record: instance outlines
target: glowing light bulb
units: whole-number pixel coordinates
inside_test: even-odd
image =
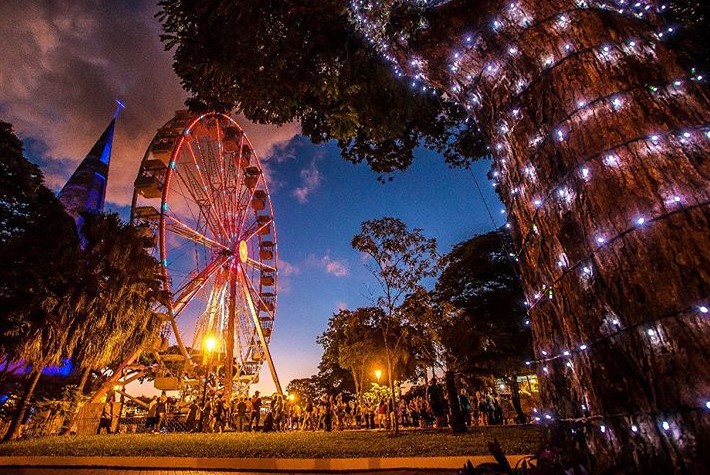
[[[700,306],[699,309],[700,312],[704,314],[706,314],[710,311],[709,310],[707,306]]]
[[[542,350],[541,353],[543,356],[547,356],[549,354],[544,350]]]
[[[579,346],[580,350],[585,350],[589,347],[585,344],[583,344]]]
[[[647,331],[647,335],[650,336],[655,336],[655,331],[652,329],[648,329]]]
[[[600,427],[600,431],[603,433],[607,432],[606,431],[606,427],[605,425],[601,425]]]
[[[566,350],[563,353],[563,355],[568,356],[570,355],[570,351]]]
[[[635,425],[633,425],[632,424],[631,429],[634,433],[638,432],[638,427]]]
[[[638,219],[637,217],[636,223],[639,225],[643,225],[645,222],[645,218],[643,217],[639,217]]]
[[[596,239],[597,243],[602,244],[606,241],[604,237],[600,236],[597,236]]]
[[[710,401],[706,401],[705,403],[705,407],[708,409],[710,409]]]
[[[670,426],[668,422],[667,421],[663,421],[662,424],[663,429],[667,431],[670,429]]]

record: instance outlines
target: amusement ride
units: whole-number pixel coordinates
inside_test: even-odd
[[[116,391],[133,399],[124,387],[133,381],[150,377],[158,390],[179,391],[181,399],[204,397],[209,386],[228,400],[234,394],[245,394],[258,379],[263,364],[267,363],[278,394],[282,391],[269,348],[277,306],[277,243],[273,209],[263,169],[251,143],[238,123],[228,114],[213,112],[200,114],[179,110],[176,115],[158,130],[144,155],[135,181],[131,212],[131,222],[146,225],[154,237],[152,252],[161,263],[163,291],[158,315],[163,322],[161,333],[150,347],[142,349],[122,364],[112,381]],[[193,336],[191,342],[186,341],[185,334]]]

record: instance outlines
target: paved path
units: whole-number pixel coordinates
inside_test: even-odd
[[[306,472],[301,471],[295,472],[263,472],[223,471],[185,470],[139,470],[84,468],[80,469],[72,468],[68,469],[62,468],[44,468],[6,467],[0,469],[0,475],[298,475],[317,474],[336,473],[336,472]],[[424,469],[420,470],[383,470],[348,472],[337,472],[340,475],[361,475],[365,474],[378,475],[423,475],[427,474],[446,475],[455,475],[458,471],[447,470]]]

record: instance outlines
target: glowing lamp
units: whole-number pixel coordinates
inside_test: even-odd
[[[204,343],[206,351],[208,352],[212,352],[217,346],[217,340],[215,337],[211,336],[206,338]]]

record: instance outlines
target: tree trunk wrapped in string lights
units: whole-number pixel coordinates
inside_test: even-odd
[[[633,465],[662,473],[700,468],[710,452],[710,234],[710,100],[703,76],[683,69],[663,40],[674,31],[657,22],[655,3],[614,1],[607,5],[583,0],[511,0],[407,2],[352,1],[351,10],[362,32],[405,79],[424,95],[436,89],[466,105],[491,143],[498,189],[507,208],[518,251],[535,339],[536,364],[546,406],[538,416],[542,422],[555,421],[567,436],[588,446],[595,472],[615,466]]]

